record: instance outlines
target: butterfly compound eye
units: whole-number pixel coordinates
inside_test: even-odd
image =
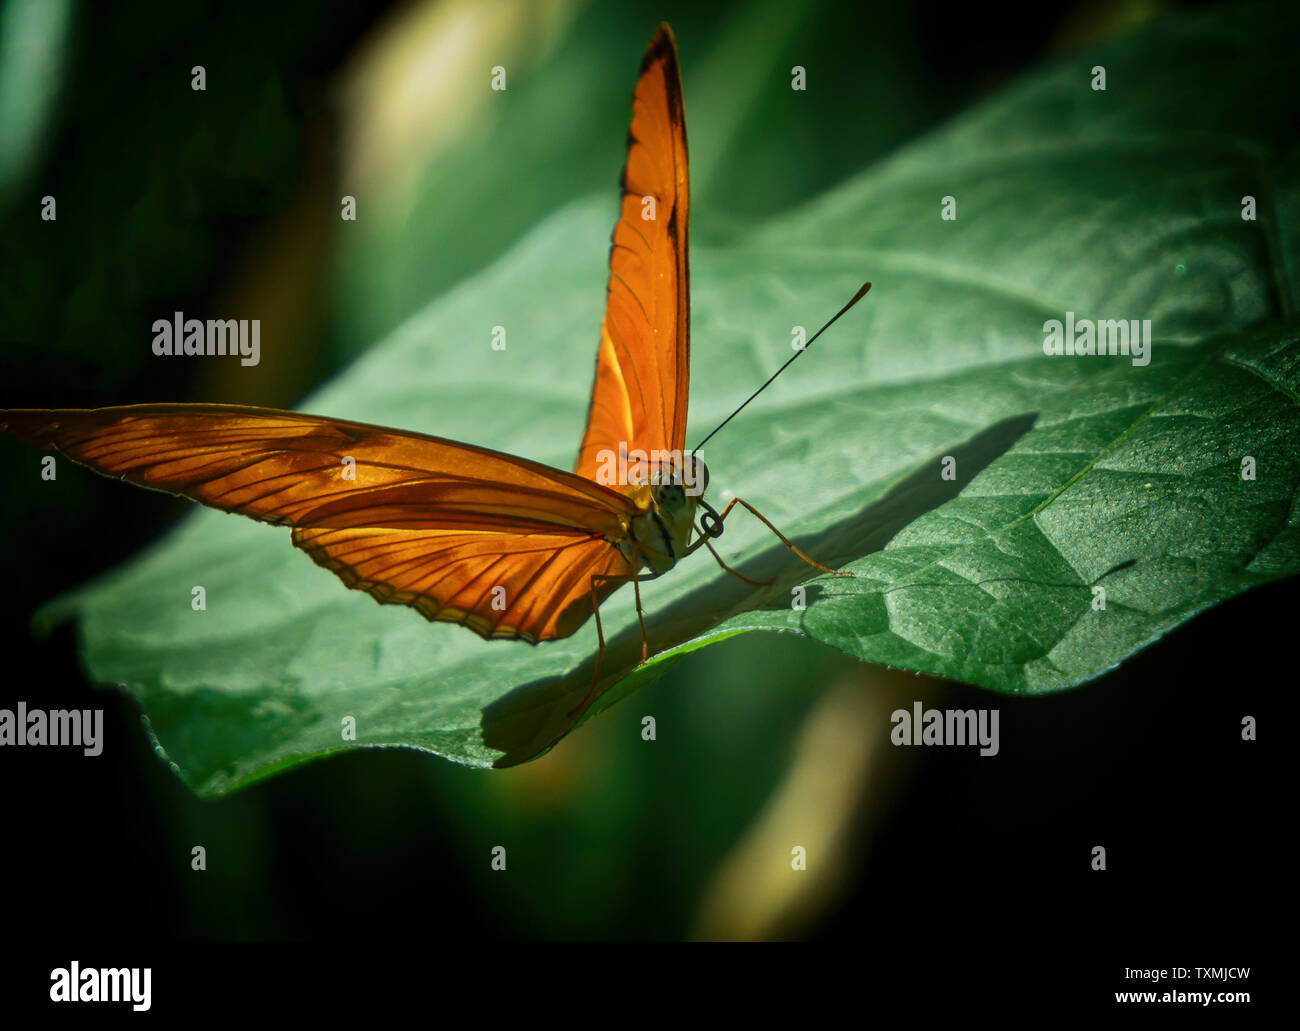
[[[690,474],[683,478],[688,493],[697,498],[702,497],[707,491],[709,479],[709,473],[706,465],[698,455],[690,454],[686,462],[686,470]]]

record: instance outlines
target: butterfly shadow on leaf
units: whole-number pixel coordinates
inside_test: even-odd
[[[757,588],[717,569],[717,575],[698,590],[658,611],[647,610],[645,617],[653,661],[634,678],[629,677],[640,659],[641,635],[636,623],[608,638],[595,700],[585,712],[573,712],[590,689],[596,655],[562,676],[545,678],[520,685],[484,709],[480,725],[484,745],[503,753],[493,764],[500,769],[540,756],[577,725],[636,688],[656,680],[683,656],[670,656],[655,663],[653,655],[673,649],[735,615],[754,610],[788,611],[793,587],[809,580],[810,568],[777,541],[772,547],[732,568],[755,580],[772,579],[772,583]],[[854,515],[812,536],[791,538],[798,548],[837,569],[885,547],[900,531],[921,516],[955,498],[974,477],[1009,449],[1036,423],[1036,413],[1006,418],[955,447],[947,447]],[[835,593],[834,583],[826,579],[806,585],[807,608]],[[938,461],[947,455],[956,459],[957,479],[945,481],[938,473]],[[710,562],[708,554],[700,552],[689,560]]]

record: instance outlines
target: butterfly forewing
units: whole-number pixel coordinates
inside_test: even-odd
[[[627,561],[612,543],[624,538],[633,508],[624,496],[581,477],[512,456],[440,438],[292,412],[236,406],[184,404],[127,406],[89,410],[36,410],[0,412],[0,427],[40,448],[54,448],[97,471],[143,486],[184,496],[222,510],[295,527],[293,542],[351,586],[366,590],[380,601],[413,606],[428,618],[462,623],[487,636],[541,640],[571,633],[591,613],[590,575],[630,574]]]
[[[588,422],[575,467],[580,475],[596,478],[602,464],[602,453],[617,455],[621,447],[629,451],[682,450],[685,439],[689,362],[688,233],[688,169],[682,93],[675,43],[668,25],[660,25],[646,53],[634,94],[626,163],[623,171],[620,216],[612,235],[609,280]]]

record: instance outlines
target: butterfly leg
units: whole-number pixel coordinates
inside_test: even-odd
[[[590,590],[598,637],[598,646],[591,684],[583,698],[577,705],[565,714],[570,718],[581,713],[586,707],[594,694],[599,678],[601,659],[606,646],[599,611],[599,601],[597,593],[597,581],[611,581],[626,582],[625,577],[595,574],[590,577]],[[636,596],[637,611],[642,635],[642,653],[641,664],[647,660],[648,645],[639,592],[639,579],[634,572],[633,579]]]
[[[645,664],[648,658],[648,639],[645,626],[639,586],[639,577],[634,569],[633,577],[635,601],[641,635],[641,657],[639,665]]]
[[[744,507],[774,533],[789,550],[807,564],[820,571],[831,575],[848,576],[855,575],[849,570],[833,570],[813,560],[787,538],[765,517],[743,498],[733,497],[723,508],[711,530],[702,541],[707,543],[706,538],[720,535],[722,524],[729,512],[738,504]]]
[[[599,574],[590,577],[590,587],[592,604],[598,637],[598,645],[591,684],[583,698],[578,704],[566,713],[567,718],[573,718],[585,709],[594,692],[599,679],[601,660],[605,647],[605,641],[599,611],[599,602],[596,590],[596,584]]]
[[[724,571],[753,586],[769,586],[773,583],[775,578],[760,581],[748,577],[727,565],[709,541],[709,535],[702,526],[696,526],[700,535],[698,540],[688,550],[688,554],[693,551],[700,545],[705,546],[715,559],[718,564]]]

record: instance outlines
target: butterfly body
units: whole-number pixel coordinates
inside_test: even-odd
[[[673,568],[679,559],[688,553],[694,529],[697,500],[680,485],[671,483],[660,486],[645,484],[634,487],[628,496],[641,511],[630,519],[627,538],[619,543],[621,553],[631,562],[647,568],[656,576]]]

